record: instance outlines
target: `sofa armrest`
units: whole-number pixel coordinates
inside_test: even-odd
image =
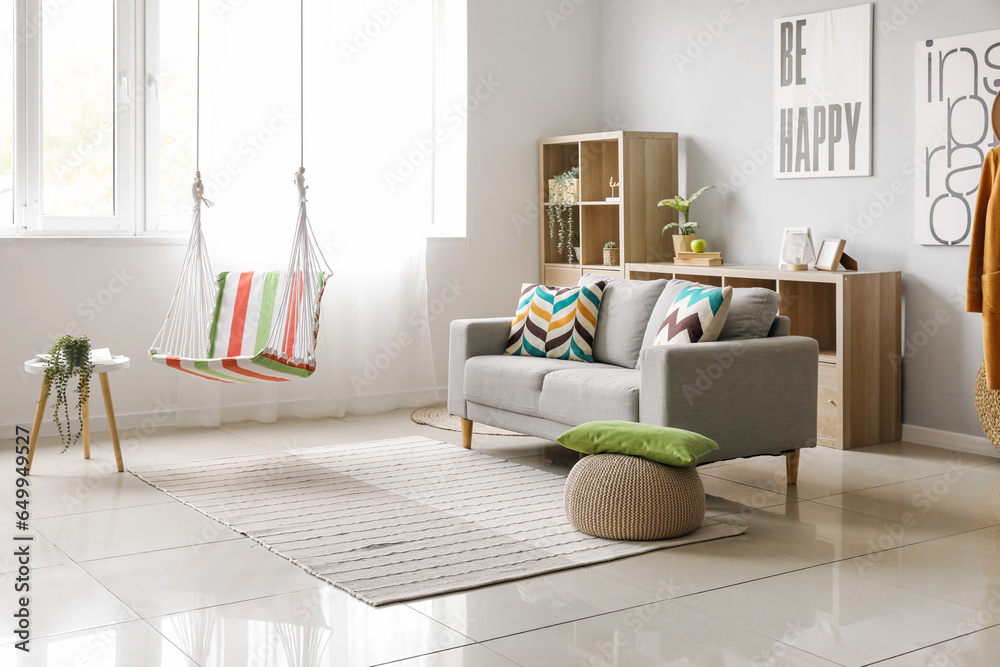
[[[780,315],[775,317],[767,337],[782,337],[790,335],[790,318]]]
[[[505,351],[511,328],[511,317],[498,318],[454,320],[450,326],[448,389],[448,409],[451,414],[467,419],[466,399],[464,393],[464,372],[465,362],[472,357],[486,355],[499,355]]]
[[[716,440],[720,446],[719,459],[786,451],[815,445],[817,434],[817,401],[818,345],[814,339],[797,336],[780,337],[645,348],[641,353],[640,421],[694,431]]]

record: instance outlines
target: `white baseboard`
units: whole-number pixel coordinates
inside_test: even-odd
[[[126,431],[137,428],[146,431],[161,426],[171,426],[177,422],[177,407],[164,404],[154,411],[131,413],[116,412],[116,423],[119,431]],[[90,431],[93,435],[110,431],[108,421],[100,402],[91,406]],[[14,438],[16,426],[31,430],[32,421],[12,423],[0,423],[0,441]],[[225,412],[252,412],[255,408],[266,406],[273,409],[273,403],[249,403],[225,406]],[[40,430],[40,437],[57,435],[57,428],[51,420],[51,411],[47,410],[45,419]],[[352,405],[346,414],[358,416],[376,413],[357,402]],[[426,395],[431,396],[436,394],[437,402],[444,402],[447,398],[447,386],[427,390]],[[429,402],[424,399],[413,401],[402,401],[404,407],[420,407]],[[185,415],[189,423],[196,422],[196,409],[187,411]],[[213,410],[207,426],[215,426],[217,412]],[[297,401],[286,401],[284,405],[293,405]],[[222,423],[232,423],[224,419]]]
[[[946,431],[907,424],[902,424],[902,440],[920,444],[924,444],[961,452],[1000,458],[1000,453],[986,437]]]

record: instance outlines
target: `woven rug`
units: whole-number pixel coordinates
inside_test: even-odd
[[[441,404],[417,409],[411,413],[411,420],[418,424],[425,425],[444,430],[461,432],[461,422],[459,418],[449,413],[445,405]],[[479,435],[516,436],[525,437],[523,434],[474,422],[473,433]]]
[[[129,472],[187,505],[249,537],[311,573],[373,606],[447,593],[615,559],[669,547],[735,535],[744,529],[708,521],[694,533],[678,539],[652,542],[619,542],[591,537],[574,530],[566,520],[563,507],[563,477],[427,438],[404,438],[201,461],[133,467]]]

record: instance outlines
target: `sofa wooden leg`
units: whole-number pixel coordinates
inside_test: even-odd
[[[467,449],[471,449],[473,429],[474,421],[463,418],[461,419],[462,433],[462,439],[463,447]]]
[[[796,449],[784,453],[786,465],[787,484],[796,484],[797,482],[800,450]]]

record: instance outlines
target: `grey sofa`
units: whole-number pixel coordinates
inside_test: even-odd
[[[696,431],[719,442],[719,449],[702,462],[765,455],[785,455],[789,484],[797,479],[799,449],[816,445],[818,344],[814,339],[789,335],[789,319],[777,315],[780,299],[775,292],[758,288],[737,289],[719,341],[685,345],[653,346],[654,337],[676,294],[689,282],[680,280],[632,281],[588,275],[582,281],[607,280],[594,338],[594,363],[504,355],[512,318],[508,317],[451,322],[448,400],[448,411],[462,419],[464,447],[470,448],[473,421],[552,440],[573,426],[592,420],[626,420]]]

